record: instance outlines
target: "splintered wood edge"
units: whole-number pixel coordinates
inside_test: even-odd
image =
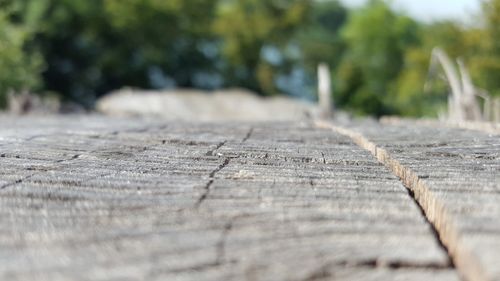
[[[415,199],[423,210],[426,217],[436,230],[443,245],[447,248],[448,254],[454,263],[456,268],[465,280],[476,281],[483,281],[490,280],[487,276],[483,267],[475,256],[473,252],[468,249],[462,241],[459,231],[453,222],[453,219],[440,199],[436,197],[427,184],[411,169],[403,165],[395,159],[383,148],[379,147],[361,134],[349,129],[335,125],[327,121],[315,121],[315,126],[324,129],[330,129],[337,133],[341,134],[350,138],[355,144],[368,151],[396,175],[413,194]]]

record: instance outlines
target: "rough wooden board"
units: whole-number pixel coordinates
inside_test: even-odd
[[[489,134],[496,135],[500,135],[500,123],[486,122],[478,122],[464,121],[462,122],[442,121],[431,119],[417,119],[419,120],[401,118],[397,117],[384,117],[379,121],[383,124],[402,126],[412,126],[417,125],[427,127],[438,127],[436,128],[447,127],[465,129],[475,131],[480,131]]]
[[[426,126],[405,122],[393,126],[362,122],[348,124],[342,127],[336,127],[336,130],[350,136],[360,144],[369,150],[401,177],[414,192],[416,197],[439,232],[442,240],[448,247],[455,260],[458,269],[468,280],[500,280],[500,137],[480,132],[442,127]]]
[[[457,280],[457,276],[428,224],[400,181],[366,151],[353,144],[349,138],[305,124],[274,123],[270,124],[225,123],[221,124],[163,123],[158,121],[93,117],[75,117],[63,119],[44,117],[0,120],[0,183],[2,187],[0,191],[0,279],[11,280],[348,280],[423,280],[436,276],[441,280]]]

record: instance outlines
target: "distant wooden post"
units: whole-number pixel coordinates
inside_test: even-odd
[[[496,123],[500,123],[500,99],[499,97],[495,97],[493,100],[492,104],[492,108],[491,112],[492,116],[492,121]]]
[[[459,76],[451,60],[441,48],[435,48],[432,53],[431,64],[432,69],[435,63],[436,62],[440,62],[446,76],[448,82],[451,89],[451,94],[448,99],[449,119],[458,122],[466,120],[463,112],[461,104],[462,86]]]
[[[329,118],[333,117],[333,110],[332,91],[330,71],[328,65],[324,63],[318,64],[318,92],[319,104],[321,112],[321,118]]]
[[[462,79],[462,96],[461,105],[465,113],[465,118],[469,120],[479,121],[483,121],[483,116],[481,113],[481,109],[479,104],[477,100],[476,101],[476,96],[480,96],[479,90],[473,85],[471,77],[464,63],[461,59],[457,59],[457,62],[460,75]]]
[[[451,90],[451,94],[448,98],[448,104],[449,120],[454,122],[471,121],[482,121],[487,113],[487,109],[482,115],[480,106],[476,98],[478,96],[488,96],[487,93],[483,93],[473,85],[470,75],[466,68],[464,63],[461,59],[457,59],[456,66],[453,62],[443,50],[439,48],[435,48],[432,53],[431,62],[431,72],[437,62],[441,65]],[[485,106],[488,106],[488,102],[486,98]]]

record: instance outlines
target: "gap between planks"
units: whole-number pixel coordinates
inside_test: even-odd
[[[484,281],[489,280],[486,275],[484,270],[472,252],[462,243],[459,232],[454,223],[452,217],[447,211],[442,201],[431,191],[429,187],[424,181],[420,179],[416,172],[402,164],[391,156],[385,149],[378,146],[360,133],[340,126],[335,125],[331,122],[319,120],[314,122],[316,127],[324,129],[330,129],[339,134],[349,137],[355,144],[368,151],[381,163],[385,165],[388,169],[400,179],[408,190],[410,195],[419,206],[427,220],[437,235],[436,238],[447,253],[453,264],[453,265],[465,280],[476,281]]]

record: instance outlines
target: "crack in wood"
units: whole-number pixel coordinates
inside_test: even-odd
[[[321,152],[322,158],[322,162],[323,164],[327,164],[324,152]]]
[[[42,174],[47,172],[50,170],[54,170],[52,169],[41,169],[40,172],[31,174],[15,181],[0,186],[0,190],[2,190],[12,186],[14,186],[23,182],[35,176],[36,175]],[[75,160],[82,156],[82,154],[75,154],[70,157],[70,158],[56,160],[51,164],[59,164]],[[27,170],[31,170],[32,171],[37,169],[33,167],[32,167],[28,167]],[[5,157],[5,154],[1,154],[0,157]]]
[[[321,266],[312,272],[301,281],[311,281],[324,280],[331,279],[333,276],[333,274],[330,269],[332,265],[330,264],[326,264]]]
[[[253,126],[252,129],[251,127],[245,136],[242,140],[241,143],[244,143],[249,140],[252,135],[254,130]]]
[[[203,193],[198,199],[195,205],[195,208],[199,208],[204,201],[205,201],[209,194],[211,189],[211,187],[215,180],[215,175],[220,171],[226,167],[230,162],[230,158],[225,158],[224,162],[213,170],[209,175],[209,180],[204,187],[204,191]]]
[[[221,264],[217,264],[217,263],[212,262],[210,263],[203,263],[196,265],[191,266],[182,268],[174,269],[169,270],[168,272],[174,274],[186,272],[201,271],[203,271],[212,268],[221,266]]]
[[[80,154],[76,154],[74,155],[70,158],[66,159],[61,159],[54,162],[56,163],[61,163],[77,159],[78,158],[82,155]]]
[[[34,173],[17,180],[13,182],[8,183],[1,186],[0,185],[0,190],[2,190],[12,186],[14,186],[23,182],[40,173]],[[62,159],[54,161],[53,163],[56,164],[74,160],[80,157],[82,155],[78,154],[76,154],[71,157],[71,158],[66,159]],[[48,170],[41,170],[40,169],[41,173],[46,172],[50,169],[46,169]],[[32,169],[26,169],[29,170],[34,170],[31,166],[30,168]],[[5,157],[4,153],[1,157]]]
[[[32,174],[27,176],[26,176],[20,179],[18,179],[13,182],[8,183],[1,186],[0,185],[0,190],[2,190],[8,187],[14,186],[23,182],[24,181],[29,179],[33,177],[36,174]]]
[[[26,138],[21,141],[28,142],[32,141],[38,138],[40,138],[52,136],[53,135],[47,134],[41,134],[37,135],[34,135]]]
[[[376,259],[366,259],[368,260],[356,261],[355,262],[349,261],[343,261],[335,263],[336,266],[349,267],[358,267],[381,268],[385,268],[393,270],[412,269],[442,270],[450,269],[453,268],[452,264],[430,263],[418,263],[406,261],[387,261]]]
[[[377,269],[400,270],[447,270],[454,267],[449,264],[445,265],[437,263],[416,263],[404,261],[384,261],[376,259],[366,259],[368,260],[354,261],[338,261],[324,264],[319,267],[312,272],[306,277],[301,280],[306,281],[313,281],[318,280],[331,279],[334,275],[333,269],[341,267],[346,268],[364,268]]]
[[[456,268],[465,280],[490,280],[486,276],[485,270],[475,256],[460,239],[459,232],[454,224],[452,219],[445,207],[443,202],[437,198],[427,185],[425,181],[420,178],[415,171],[403,165],[397,160],[392,157],[385,149],[378,146],[360,133],[331,123],[326,121],[317,121],[315,124],[317,128],[330,129],[339,134],[349,137],[355,144],[368,151],[381,163],[387,167],[391,172],[399,178],[407,189],[410,196],[421,210],[432,230],[438,243],[448,255],[451,268]]]
[[[233,226],[233,222],[234,218],[232,219],[226,223],[221,234],[220,240],[218,242],[216,246],[216,264],[222,264],[225,262],[226,258],[226,244],[227,238]]]
[[[208,156],[214,156],[214,153],[219,149],[224,146],[227,142],[226,140],[223,141],[217,144],[217,146],[213,149],[208,151],[205,155]]]

